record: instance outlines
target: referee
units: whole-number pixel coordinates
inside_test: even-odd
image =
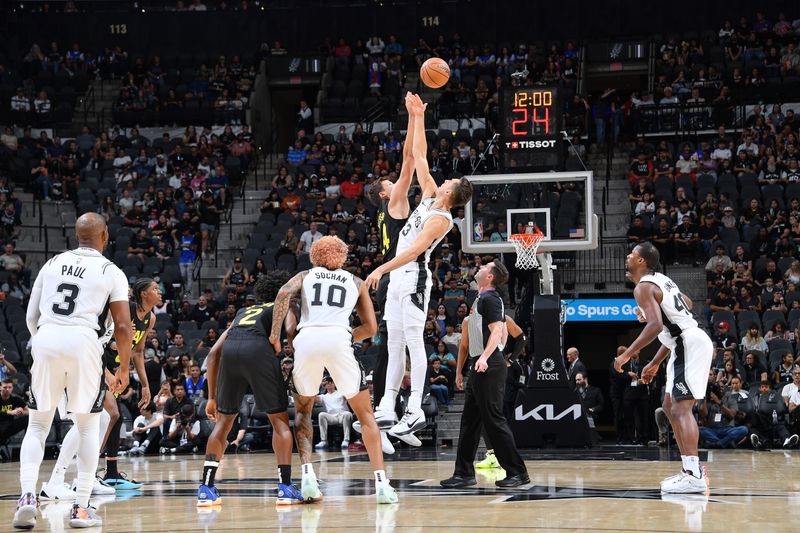
[[[468,331],[464,333],[459,350],[459,363],[456,373],[457,387],[462,389],[461,368],[467,352],[474,363],[468,379],[464,409],[462,415],[454,476],[439,483],[444,488],[459,488],[476,484],[473,462],[475,458],[483,425],[494,448],[495,455],[500,465],[507,473],[507,478],[494,482],[499,487],[516,487],[531,482],[527,470],[514,442],[514,438],[503,414],[504,393],[507,370],[505,359],[499,347],[505,333],[505,318],[503,302],[496,290],[508,281],[508,271],[502,263],[496,261],[483,265],[474,277],[478,285],[479,295],[473,304],[468,321]]]

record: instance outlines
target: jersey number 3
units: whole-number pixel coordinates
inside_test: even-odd
[[[80,290],[77,285],[68,283],[62,283],[57,288],[56,292],[62,294],[64,300],[60,303],[54,303],[51,310],[56,314],[63,316],[69,316],[74,312],[78,295]]]

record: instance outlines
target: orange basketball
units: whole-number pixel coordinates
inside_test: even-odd
[[[425,85],[431,88],[439,88],[443,86],[448,82],[450,75],[450,70],[447,62],[440,58],[433,57],[425,61],[421,67],[420,72],[421,79]]]

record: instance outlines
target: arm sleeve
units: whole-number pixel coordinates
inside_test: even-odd
[[[110,266],[111,285],[110,302],[127,301],[129,300],[128,295],[128,282],[123,272],[115,265]]]

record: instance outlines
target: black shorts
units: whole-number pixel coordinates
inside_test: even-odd
[[[254,396],[257,409],[271,415],[288,410],[288,393],[282,374],[280,364],[266,338],[262,340],[251,337],[241,338],[228,337],[223,344],[217,383],[217,411],[223,414],[238,414],[241,402],[249,387]]]

